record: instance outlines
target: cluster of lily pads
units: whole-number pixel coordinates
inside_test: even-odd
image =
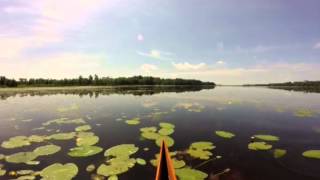
[[[184,109],[190,112],[202,112],[205,107],[205,106],[202,105],[198,103],[179,103],[173,108],[172,109],[174,112],[177,109]]]
[[[146,139],[150,140],[154,140],[156,144],[160,147],[163,140],[164,141],[165,141],[168,147],[170,147],[174,145],[174,141],[169,135],[173,134],[175,126],[173,124],[164,122],[160,122],[159,125],[160,129],[154,126],[148,127],[140,128],[141,136]]]
[[[136,153],[139,149],[138,147],[137,147],[133,144],[122,144],[110,148],[105,151],[104,156],[107,157],[107,158],[106,162],[100,165],[97,170],[97,174],[103,176],[108,177],[109,180],[114,180],[118,179],[118,175],[122,174],[128,171],[135,166],[136,163],[142,165],[146,165],[146,163],[144,159],[140,158],[131,158],[130,156]]]

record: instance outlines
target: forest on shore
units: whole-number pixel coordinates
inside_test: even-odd
[[[41,87],[76,86],[111,86],[134,85],[169,85],[173,86],[177,85],[200,86],[198,85],[204,86],[202,85],[209,86],[215,86],[215,83],[211,82],[204,82],[199,80],[191,79],[186,79],[174,78],[176,79],[163,78],[148,76],[119,77],[118,78],[104,77],[100,77],[97,75],[93,76],[91,75],[87,77],[79,76],[78,78],[74,78],[68,79],[69,78],[59,79],[32,78],[26,79],[28,78],[10,79],[4,76],[0,76],[0,87]]]

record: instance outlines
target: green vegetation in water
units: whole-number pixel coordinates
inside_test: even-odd
[[[31,144],[28,138],[29,137],[23,136],[15,136],[17,137],[12,137],[7,141],[2,142],[1,147],[8,149],[11,149],[20,147],[32,145]]]
[[[26,163],[30,161],[32,161],[38,157],[38,155],[36,153],[32,152],[17,152],[19,153],[15,153],[10,155],[5,158],[7,162],[12,163]]]
[[[220,137],[229,139],[234,137],[235,135],[233,133],[225,131],[215,131],[215,134],[219,136]]]
[[[320,159],[320,150],[310,150],[303,152],[302,155],[307,158]]]
[[[186,102],[188,103],[179,103],[171,110],[174,111],[177,109],[184,109],[190,112],[202,112],[205,107],[202,105],[198,103],[190,103]]]
[[[210,151],[211,149],[212,151],[215,147],[212,142],[202,141],[198,142],[196,142],[192,143],[187,151],[188,154],[193,157],[196,158],[200,159],[205,160],[209,159],[212,154]]]
[[[286,155],[287,151],[283,149],[275,149],[273,152],[274,159],[275,158],[280,158]]]
[[[126,120],[125,122],[130,125],[136,125],[140,124],[140,118],[132,118],[134,119]]]
[[[100,147],[96,146],[78,146],[80,147],[71,148],[69,153],[68,154],[69,156],[74,157],[86,157],[95,155],[103,151],[104,150]]]
[[[248,148],[248,149],[253,150],[257,150],[255,151],[260,150],[268,150],[272,148],[272,145],[268,144],[265,142],[251,142],[253,143],[249,143]]]
[[[37,148],[33,151],[37,156],[42,156],[54,154],[60,151],[61,149],[61,147],[56,145],[52,145],[54,144],[50,145],[41,146]]]
[[[172,160],[174,168],[177,169],[184,167],[186,164],[184,160],[179,160],[175,157],[177,154],[177,152],[169,152],[169,154]],[[154,167],[158,167],[157,166],[160,156],[159,152],[158,154],[155,155],[155,159],[151,159],[150,162]]]
[[[136,161],[139,165],[146,165],[146,161],[145,160],[141,158],[137,158]]]
[[[44,123],[41,124],[44,126],[48,126],[52,124],[59,124],[57,125],[66,124],[83,124],[87,123],[81,118],[73,119],[64,118],[60,118],[58,119],[50,120]]]
[[[75,132],[71,132],[69,133],[61,133],[53,134],[48,137],[49,139],[60,140],[68,140],[73,139],[76,135],[76,133]]]
[[[65,107],[60,107],[56,110],[59,112],[63,113],[71,111],[79,110],[79,106],[75,104],[72,104],[72,105]]]
[[[117,178],[117,175],[127,172],[129,169],[134,167],[137,162],[137,160],[133,158],[130,158],[130,156],[136,153],[139,149],[138,147],[137,147],[133,144],[122,144],[110,148],[106,150],[104,154],[108,159],[105,164],[101,164],[98,168],[97,170],[97,174],[105,176],[111,178]],[[138,161],[143,164],[143,159],[139,159]]]
[[[75,131],[79,132],[80,131],[86,131],[91,130],[91,126],[89,125],[81,125],[83,126],[79,126],[75,128]]]
[[[299,109],[294,112],[294,116],[304,118],[308,118],[316,116],[314,115],[316,114],[312,111],[307,109]]]
[[[70,180],[75,177],[78,173],[78,168],[75,164],[71,163],[64,164],[56,163],[45,168],[41,171],[40,175],[43,179],[54,180]]]
[[[280,138],[276,136],[270,135],[256,135],[252,136],[254,137],[261,140],[268,141],[279,141]]]
[[[96,168],[94,164],[91,164],[87,166],[86,169],[87,172],[91,172],[95,170]]]
[[[173,139],[168,135],[171,135],[174,131],[175,125],[169,123],[162,122],[158,124],[161,128],[157,133],[157,127],[151,126],[153,127],[146,127],[140,128],[141,134],[142,137],[149,140],[155,140],[156,145],[161,146],[162,141],[165,141],[168,147],[170,147],[174,145],[174,139]]]
[[[177,169],[176,172],[177,177],[178,175],[179,180],[203,180],[207,178],[208,176],[209,175],[201,171],[194,169],[193,169],[186,167],[187,168]]]
[[[97,144],[99,141],[99,137],[94,135],[95,134],[92,134],[88,133],[87,135],[83,135],[77,138],[76,141],[77,146],[91,146]]]

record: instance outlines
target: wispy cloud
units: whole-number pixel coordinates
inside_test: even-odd
[[[80,75],[86,75],[95,74],[104,75],[108,72],[105,67],[106,61],[106,55],[102,54],[70,53],[61,53],[57,54],[48,56],[29,59],[26,61],[18,60],[20,61],[0,61],[1,73],[3,75],[16,78],[23,77],[32,78],[32,77],[55,78],[76,77]]]
[[[313,49],[320,49],[320,42],[316,43],[313,47]]]
[[[12,0],[0,10],[3,11],[3,16],[8,20],[1,20],[4,21],[10,21],[13,17],[17,20],[9,24],[15,28],[11,27],[0,29],[0,34],[9,34],[6,32],[13,32],[9,35],[2,36],[0,40],[0,58],[13,58],[18,56],[26,50],[33,48],[39,48],[51,43],[56,43],[63,42],[67,33],[68,32],[78,30],[89,22],[97,12],[98,13],[107,2],[100,0],[70,0],[66,1],[58,0],[24,1],[20,1]]]
[[[150,73],[155,71],[159,69],[158,68],[156,65],[150,64],[143,64],[143,66],[142,64],[140,68],[143,72],[148,73]]]
[[[137,54],[141,56],[147,57],[159,60],[167,61],[171,61],[174,59],[171,57],[173,54],[174,53],[164,51],[156,50],[157,49],[153,49],[148,52],[145,52],[137,51]]]
[[[208,67],[207,64],[203,63],[196,64],[192,64],[187,62],[181,63],[175,63],[173,62],[172,64],[176,70],[183,71],[188,71],[203,70],[207,68]]]

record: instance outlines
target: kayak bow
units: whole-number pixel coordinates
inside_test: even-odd
[[[160,150],[160,154],[158,162],[156,176],[155,180],[177,180],[172,160],[171,159],[168,148],[164,140],[162,142]]]

